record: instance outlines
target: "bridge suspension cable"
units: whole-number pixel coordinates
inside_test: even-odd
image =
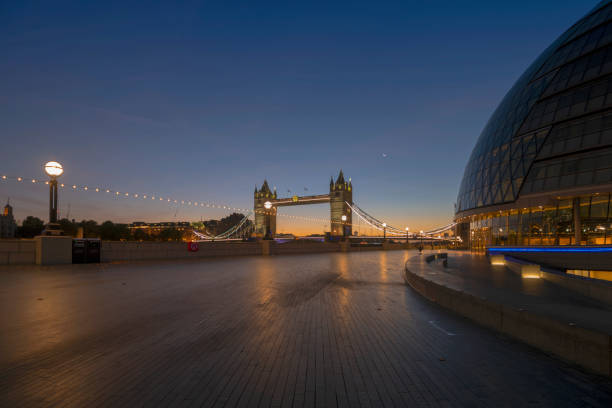
[[[244,228],[252,228],[252,225],[246,226],[247,222],[252,214],[252,211],[243,216],[242,220],[237,224],[220,234],[213,236],[194,230],[193,231],[194,234],[203,240],[219,240],[228,239],[233,236],[240,236],[240,232],[245,233]]]
[[[388,225],[382,225],[386,224],[372,216],[360,208],[354,203],[350,204],[351,203],[346,202],[347,206],[351,208],[352,212],[371,226],[379,230],[386,230],[387,234],[392,235],[399,235],[404,236],[410,232]],[[454,227],[457,224],[453,222],[443,226],[428,231],[424,231],[422,235],[433,235],[438,234],[442,232],[447,231]]]
[[[374,228],[381,231],[385,231],[386,230],[388,234],[393,235],[406,235],[406,232],[400,230],[396,228],[392,227],[388,225],[383,225],[384,223],[371,216],[364,211],[359,208],[356,204],[345,202],[352,212],[365,222]]]

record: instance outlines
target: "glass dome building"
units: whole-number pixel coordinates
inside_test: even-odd
[[[459,190],[456,206],[457,235],[472,249],[498,245],[591,245],[612,244],[612,204],[609,199],[612,188],[612,0],[602,2],[565,32],[534,61],[505,96],[484,128],[469,158]]]

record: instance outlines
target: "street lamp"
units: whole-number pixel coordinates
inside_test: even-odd
[[[270,201],[266,201],[264,204],[264,208],[269,211],[264,212],[264,224],[265,228],[264,236],[263,240],[269,240],[273,239],[273,237],[271,231],[271,219],[273,212],[268,210],[270,210],[273,206]]]
[[[44,164],[44,171],[50,177],[49,185],[50,189],[49,204],[49,223],[44,233],[46,235],[61,235],[62,232],[57,221],[58,191],[58,185],[57,178],[61,176],[64,171],[62,166],[59,162],[51,161]]]
[[[342,223],[342,229],[343,235],[342,233],[343,239],[344,240],[346,240],[346,224],[347,216],[343,214],[341,217]]]
[[[422,252],[423,249],[423,235],[424,231],[422,230],[420,230],[420,242],[421,240],[420,248]]]
[[[405,227],[406,233],[406,244],[410,243],[409,242],[409,227]]]
[[[385,223],[382,224],[383,228],[383,240],[386,241],[386,230],[387,224]]]

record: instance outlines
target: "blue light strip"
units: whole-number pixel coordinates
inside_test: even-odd
[[[490,253],[526,252],[559,253],[612,253],[612,247],[577,247],[561,248],[557,247],[549,248],[536,248],[530,247],[508,248],[501,248],[498,247],[494,248],[489,248],[486,250]]]

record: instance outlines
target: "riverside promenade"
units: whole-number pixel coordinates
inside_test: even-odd
[[[217,258],[189,260],[39,267],[31,266],[0,266],[0,407],[62,406],[67,407],[204,406],[372,407],[439,406],[507,407],[528,406],[612,406],[612,383],[609,378],[590,373],[466,320],[426,300],[404,283],[404,265],[416,251],[378,251],[259,257]]]

